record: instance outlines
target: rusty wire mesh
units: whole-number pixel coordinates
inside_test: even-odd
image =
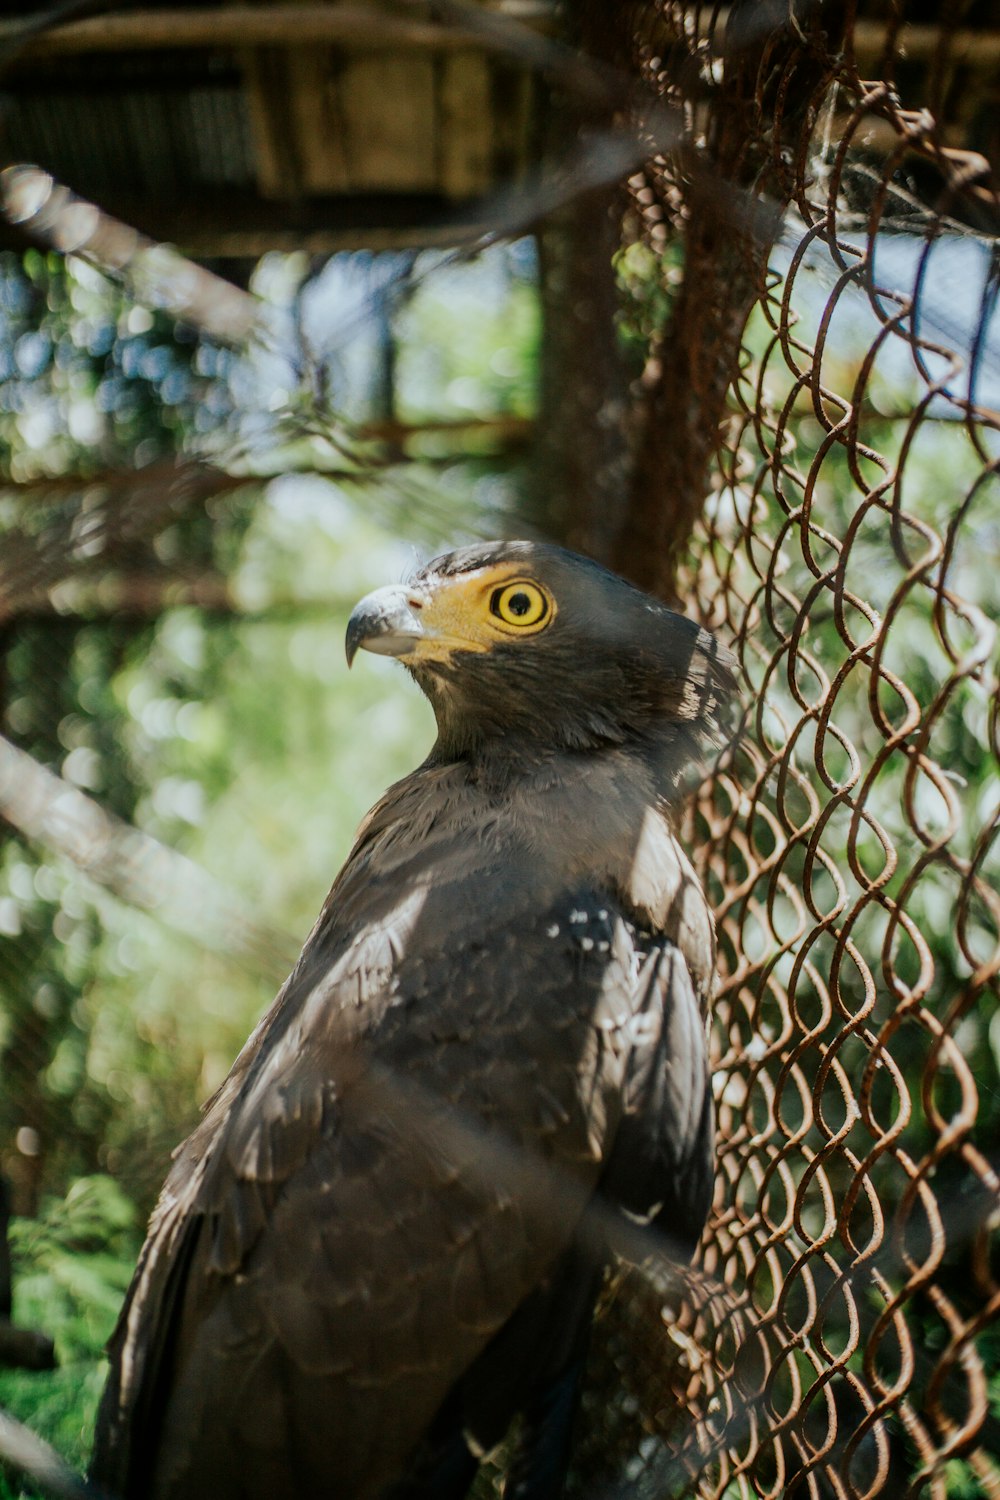
[[[956,36],[952,13],[901,98],[892,60],[903,12],[898,6],[863,54],[854,17],[816,75],[836,78],[799,105],[793,141],[771,124],[782,107],[782,77],[760,70],[756,103],[769,174],[789,208],[749,325],[716,458],[718,480],[689,545],[682,592],[711,627],[738,646],[749,690],[745,725],[694,803],[687,832],[718,909],[722,978],[713,1013],[721,1147],[715,1214],[682,1307],[646,1273],[624,1273],[595,1348],[580,1483],[592,1493],[595,1474],[636,1495],[868,1497],[1000,1493],[995,1388],[1000,1349],[995,1238],[1000,1090],[996,1069],[1000,919],[996,833],[1000,807],[994,625],[1000,606],[998,515],[1000,392],[994,311],[996,204],[976,154],[947,144],[941,129],[963,81],[947,61]],[[688,110],[694,138],[703,126],[681,63],[663,44],[663,27],[686,58],[711,55],[723,23],[718,10],[665,4],[646,52],[646,74]],[[684,160],[656,162],[634,186],[642,232],[658,252],[685,231]],[[950,322],[936,287],[962,285]]]
[[[996,206],[981,156],[950,146],[926,98],[901,101],[891,78],[898,6],[875,58],[876,82],[859,71],[850,21],[843,51],[825,59],[835,78],[791,151],[774,124],[770,170],[784,184],[790,208],[744,342],[717,455],[718,485],[694,531],[682,587],[708,625],[737,643],[750,693],[743,733],[701,791],[688,830],[718,910],[722,975],[713,1018],[721,1144],[716,1201],[691,1305],[680,1313],[633,1276],[599,1355],[601,1388],[618,1379],[634,1410],[630,1475],[639,1493],[737,1497],[1000,1494],[996,1411],[998,1170],[997,985],[1000,957],[998,718],[996,681],[998,429]],[[665,162],[637,184],[646,233],[667,242],[678,221],[677,163]],[[953,15],[935,33],[916,81],[939,95],[955,83]],[[719,16],[669,7],[693,54],[712,47]],[[760,69],[757,120],[782,97],[783,82]]]

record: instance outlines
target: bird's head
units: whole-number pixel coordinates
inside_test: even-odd
[[[439,734],[434,758],[462,756],[499,743],[505,752],[588,749],[714,731],[722,702],[734,688],[734,659],[711,634],[593,562],[550,544],[516,541],[466,547],[433,560],[405,584],[378,589],[361,600],[349,618],[346,646],[349,664],[359,648],[400,658],[435,708]]]

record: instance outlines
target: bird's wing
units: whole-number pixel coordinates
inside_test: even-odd
[[[94,1476],[127,1495],[144,1490],[155,1455],[155,1494],[226,1496],[230,1475],[253,1464],[251,1492],[278,1496],[285,1453],[299,1453],[307,1471],[360,1496],[392,1476],[452,1385],[565,1248],[611,1145],[625,1076],[634,959],[628,930],[597,894],[580,891],[537,909],[525,904],[526,873],[507,870],[510,890],[450,882],[427,893],[418,912],[351,945],[335,975],[315,975],[307,955],[244,1072],[235,1098],[225,1093],[175,1165],[111,1353],[116,1372],[103,1408]]]
[[[649,1242],[667,1256],[686,1260],[694,1250],[710,1209],[714,1180],[714,1114],[705,1027],[700,1001],[683,952],[671,942],[660,939],[643,944],[640,936],[640,968],[635,991],[636,1002],[631,1027],[632,1040],[622,1100],[624,1111],[601,1180],[601,1192],[640,1220],[658,1226],[659,1236]]]
[[[691,1257],[710,1207],[714,1172],[714,1123],[705,1031],[699,997],[682,952],[673,941],[630,924],[627,930],[632,945],[633,985],[625,1012],[607,1016],[626,1059],[624,1078],[615,1099],[615,1120],[596,1193],[590,1197],[571,1246],[463,1374],[409,1467],[410,1481],[392,1500],[447,1500],[462,1493],[468,1472],[466,1440],[471,1433],[481,1451],[491,1449],[502,1437],[516,1411],[521,1415],[505,1491],[518,1500],[533,1500],[559,1492],[568,1456],[591,1319],[609,1246],[634,1261],[657,1261],[660,1272]],[[575,911],[581,948],[601,928],[599,912],[583,923],[585,901]]]

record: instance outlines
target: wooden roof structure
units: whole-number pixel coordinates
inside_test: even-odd
[[[511,54],[508,21],[517,21],[525,41],[555,32],[554,0],[479,0],[441,23],[405,6],[337,0],[264,0],[260,3],[131,7],[19,35],[31,16],[3,24],[0,46],[6,42],[4,156],[9,163],[31,162],[123,222],[200,257],[251,258],[271,249],[335,250],[453,242],[475,232],[477,200],[523,176],[536,150],[541,85],[530,58]]]
[[[199,259],[253,260],[268,250],[332,251],[462,243],[497,225],[496,192],[519,187],[543,155],[553,48],[572,9],[554,0],[245,0],[138,0],[124,8],[52,22],[53,10],[15,0],[15,18],[0,22],[0,69],[5,104],[0,119],[3,164],[29,163],[113,220]],[[904,104],[930,102],[946,144],[975,163],[996,160],[1000,32],[989,24],[988,0],[972,0],[944,49],[934,0],[911,0],[905,25],[892,22],[890,0],[867,0],[853,26],[852,43],[864,76],[894,78]],[[676,41],[676,19],[650,6],[651,37],[663,48]],[[25,232],[0,221],[0,243],[24,248]],[[896,136],[876,114],[869,129],[873,145],[886,130],[893,150]],[[727,7],[707,6],[701,13],[725,19]]]

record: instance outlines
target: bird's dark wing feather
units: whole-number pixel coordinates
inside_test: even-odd
[[[634,966],[634,988],[623,1028],[627,1061],[612,1147],[601,1173],[598,1193],[589,1202],[575,1241],[453,1388],[420,1449],[406,1483],[393,1492],[392,1500],[449,1500],[463,1493],[469,1470],[467,1438],[486,1451],[499,1441],[517,1411],[522,1418],[505,1488],[510,1500],[538,1500],[559,1493],[568,1457],[593,1311],[602,1280],[612,1204],[653,1227],[645,1241],[630,1230],[631,1248],[685,1262],[693,1252],[709,1209],[713,1184],[714,1124],[701,1005],[682,954],[670,939],[654,938],[628,923]],[[586,923],[581,901],[576,907],[578,943],[606,929],[594,909]]]
[[[704,1020],[684,955],[672,942],[651,942],[642,955],[636,991],[636,1010],[631,1026],[632,1040],[623,1098],[623,1116],[601,1182],[602,1193],[637,1217],[657,1224],[664,1236],[663,1249],[683,1259],[693,1253],[710,1207],[714,1182],[714,1110],[710,1086]]]
[[[461,1378],[471,1371],[499,1405],[524,1392],[503,1365],[502,1331],[570,1249],[587,1200],[598,1183],[640,1213],[669,1202],[698,1217],[700,1194],[688,1204],[679,1180],[697,1152],[711,1152],[704,1126],[704,1039],[683,961],[669,943],[637,934],[625,905],[599,886],[543,890],[528,853],[498,855],[487,839],[444,843],[436,863],[423,836],[419,857],[381,845],[378,817],[340,879],[294,973],[172,1170],[112,1348],[113,1375],[100,1414],[93,1476],[120,1495],[251,1500],[324,1492],[366,1500],[393,1483]],[[660,1078],[676,1046],[693,1049],[672,1083]],[[525,1334],[507,1340],[519,1359],[542,1356]],[[476,1363],[497,1338],[498,1369]],[[467,1419],[475,1428],[475,1381],[469,1381]]]

